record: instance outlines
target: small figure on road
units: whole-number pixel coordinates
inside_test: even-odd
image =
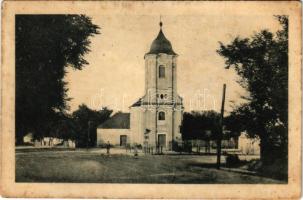
[[[108,140],[106,147],[107,151],[108,156],[110,153],[110,144]]]
[[[134,147],[134,155],[137,159],[138,154],[138,150],[136,144]]]

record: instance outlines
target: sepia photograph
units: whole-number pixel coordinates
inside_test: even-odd
[[[11,179],[16,184],[48,183],[59,184],[140,184],[153,186],[162,185],[178,185],[187,187],[236,184],[245,185],[286,186],[295,180],[290,171],[290,154],[300,156],[300,151],[290,150],[290,145],[300,148],[300,125],[290,126],[290,119],[298,124],[301,117],[293,112],[294,99],[300,101],[301,90],[293,97],[288,96],[292,87],[300,87],[300,73],[296,77],[289,74],[300,71],[300,63],[292,64],[290,53],[299,57],[299,51],[293,51],[295,42],[300,47],[300,38],[291,37],[291,29],[301,32],[297,26],[300,4],[295,2],[274,2],[268,3],[255,2],[251,7],[243,2],[225,2],[216,2],[217,7],[210,2],[93,2],[57,2],[56,6],[71,5],[70,12],[55,9],[55,4],[38,2],[41,8],[28,12],[26,6],[10,14],[11,46],[1,46],[5,50],[13,47],[12,61],[13,73],[11,78],[13,82],[10,103],[12,107],[11,146],[14,159]],[[298,145],[290,142],[290,137],[297,141]],[[3,8],[18,8],[15,4]],[[171,6],[175,11],[164,12]],[[300,113],[301,103],[295,105]],[[244,7],[237,12],[236,5]],[[290,135],[290,130],[297,133]],[[1,149],[6,148],[2,142]]]

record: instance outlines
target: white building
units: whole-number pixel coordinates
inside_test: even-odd
[[[238,148],[243,154],[250,155],[260,155],[260,139],[258,138],[249,138],[245,132],[242,132],[240,136],[239,135],[238,144]]]
[[[132,105],[130,107],[130,113],[117,113],[104,123],[97,128],[97,145],[109,142],[114,145],[119,145],[123,146],[127,144],[140,144],[145,146],[154,147],[158,145],[164,148],[169,149],[173,140],[177,141],[181,140],[180,126],[182,121],[183,109],[182,99],[177,93],[177,55],[173,50],[171,43],[165,36],[162,31],[162,22],[160,22],[160,30],[158,35],[151,45],[150,51],[144,55],[145,63],[145,95]]]

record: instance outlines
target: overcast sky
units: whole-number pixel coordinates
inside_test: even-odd
[[[130,105],[144,94],[144,55],[149,49],[152,42],[159,32],[159,16],[162,15],[163,31],[166,37],[171,41],[174,51],[178,54],[177,75],[177,87],[178,93],[184,100],[185,111],[196,110],[220,110],[223,83],[227,83],[226,104],[226,111],[232,110],[233,101],[238,105],[241,101],[240,96],[246,93],[236,82],[238,77],[232,69],[224,70],[224,60],[215,52],[219,47],[219,41],[227,43],[237,36],[247,37],[262,29],[268,29],[274,31],[280,28],[272,13],[266,13],[261,15],[243,14],[238,15],[206,12],[200,14],[172,15],[174,14],[165,15],[162,10],[147,14],[127,14],[112,13],[87,15],[91,17],[94,23],[101,27],[100,34],[91,39],[91,52],[85,56],[90,64],[80,71],[70,70],[66,78],[69,88],[68,96],[73,98],[69,104],[72,111],[76,109],[83,103],[94,109],[100,109],[103,105],[115,110],[121,110],[127,112]]]

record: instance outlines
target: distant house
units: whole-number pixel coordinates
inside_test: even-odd
[[[23,143],[33,143],[33,134],[31,133],[26,134],[23,138]]]
[[[245,132],[244,132],[239,136],[238,143],[238,148],[243,154],[252,155],[259,155],[260,153],[260,139],[258,138],[249,138]]]
[[[44,137],[41,139],[34,139],[33,137],[33,133],[27,133],[23,138],[23,143],[25,144],[29,144],[30,146],[39,147],[37,148],[46,147],[51,147],[60,146],[68,148],[75,148],[75,141],[70,140],[70,139],[65,141],[62,139],[54,137]]]
[[[37,147],[53,147],[62,143],[63,143],[63,139],[61,139],[53,137],[43,137],[43,138],[39,140],[37,138],[34,142],[34,146]]]

